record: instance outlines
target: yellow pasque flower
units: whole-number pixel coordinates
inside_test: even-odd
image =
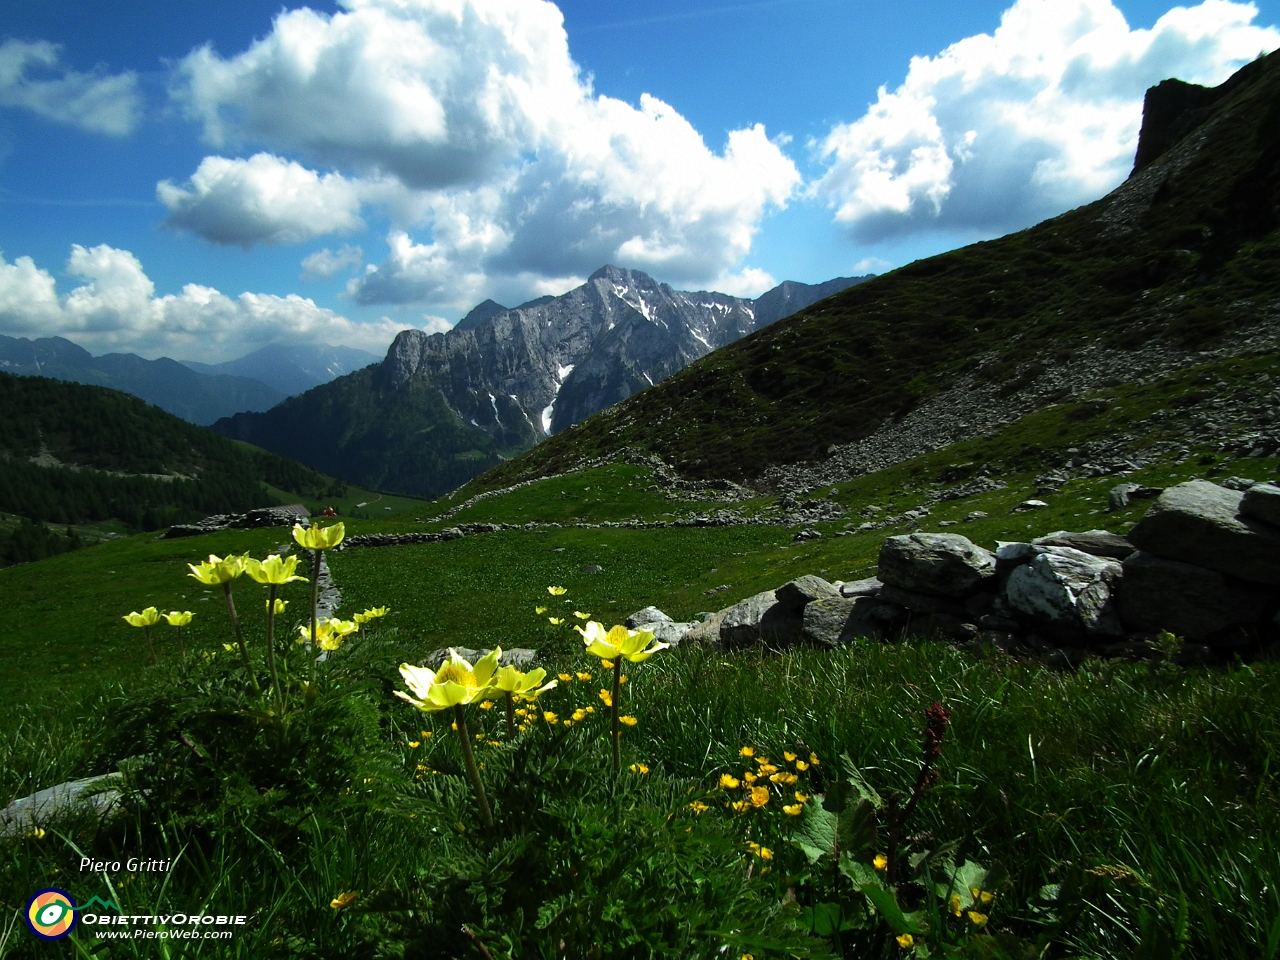
[[[914,944],[914,939],[912,935],[908,933],[903,933],[895,938],[899,946],[904,949],[911,948]]]
[[[729,773],[725,773],[720,775],[719,786],[724,789],[737,789],[740,785],[740,781]]]
[[[136,627],[148,627],[157,623],[160,619],[160,615],[156,607],[152,606],[144,609],[141,613],[137,612],[132,612],[122,617],[130,625]]]
[[[577,679],[582,682],[588,682],[594,678],[590,672],[583,672],[581,671],[576,673]]]
[[[574,629],[582,635],[587,653],[606,659],[613,660],[619,657],[631,662],[637,663],[646,660],[658,651],[668,648],[669,644],[656,642],[653,633],[642,630],[631,630],[619,624],[606,631],[600,622],[590,621],[584,627],[575,625]]]
[[[599,692],[599,697],[605,706],[612,707],[613,704],[611,692],[605,689],[601,689]]]
[[[548,586],[547,589],[548,593],[553,596],[561,596],[568,592],[566,588],[559,586]]]
[[[585,620],[589,620],[591,614],[575,610],[574,612],[574,616],[579,619]]]
[[[565,622],[563,618],[551,617],[547,618],[551,625],[557,626],[561,625]]]
[[[887,869],[888,859],[886,855],[880,854],[875,857],[873,861],[873,866],[876,871],[884,871]]]
[[[340,894],[330,902],[330,907],[334,909],[341,909],[346,907],[353,903],[357,900],[359,895],[357,891],[349,891]]]
[[[260,561],[247,556],[244,559],[244,572],[258,583],[281,585],[296,581],[307,582],[307,578],[294,574],[300,557],[296,553],[283,558],[275,553]]]
[[[797,803],[797,804],[784,805],[782,808],[784,813],[791,816],[797,816],[802,812],[803,806]]]
[[[502,649],[497,647],[479,660],[474,667],[450,648],[448,660],[443,663],[439,671],[404,663],[398,668],[407,685],[415,696],[411,696],[400,690],[395,694],[423,712],[434,712],[484,699],[496,672]]]
[[[535,613],[540,616],[545,614],[549,608],[545,606],[535,606]]]
[[[649,773],[650,769],[647,764],[641,763],[631,764],[629,768],[631,772],[640,774],[641,775],[645,775]]]
[[[197,565],[187,564],[192,572],[188,575],[207,585],[223,585],[236,579],[244,572],[245,556],[229,556],[221,558],[211,554],[206,562]]]
[[[699,800],[696,800],[688,804],[688,807],[693,810],[695,814],[700,815],[705,812],[709,808],[708,804]]]
[[[322,650],[331,651],[336,651],[348,635],[358,631],[358,625],[352,621],[344,621],[338,618],[318,618],[316,625],[316,643]],[[303,624],[298,626],[299,636],[296,642],[303,643],[311,641],[311,631],[309,625]]]
[[[284,600],[280,598],[276,598],[273,611],[276,616],[280,615],[284,613],[290,601]],[[269,599],[264,601],[264,607],[270,609],[271,605]]]
[[[314,525],[309,528],[304,528],[299,524],[295,524],[292,531],[295,542],[301,547],[311,550],[325,550],[337,547],[345,537],[345,527],[343,521],[327,528],[321,528]]]
[[[358,624],[362,624],[384,617],[390,612],[389,607],[379,607],[369,608],[362,612],[355,615],[353,619]]]
[[[187,626],[191,621],[194,614],[190,611],[172,611],[162,615],[171,626],[178,627]]]
[[[745,746],[739,751],[739,755],[743,757],[753,757],[755,752],[753,748],[749,746]]]
[[[510,664],[499,668],[494,675],[488,696],[496,698],[509,694],[530,701],[536,699],[540,694],[556,687],[558,681],[554,679],[539,687],[546,675],[546,669],[538,667],[525,673]]]
[[[619,722],[629,727],[634,726],[638,723],[637,717],[625,715],[619,717]]]
[[[755,786],[751,788],[750,798],[752,805],[758,808],[763,806],[768,803],[770,795],[767,787],[759,786]]]

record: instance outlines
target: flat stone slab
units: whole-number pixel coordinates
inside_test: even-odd
[[[1031,541],[1036,546],[1054,546],[1071,548],[1094,556],[1122,560],[1134,552],[1136,548],[1127,539],[1104,530],[1093,530],[1084,532],[1057,531]]]
[[[1244,516],[1267,523],[1280,529],[1280,486],[1268,483],[1260,483],[1254,485],[1244,492],[1240,506],[1240,511]]]
[[[8,838],[26,835],[38,826],[52,821],[64,815],[88,812],[104,819],[118,809],[122,798],[123,774],[116,772],[108,774],[62,783],[35,793],[27,797],[13,800],[0,813],[0,837]]]

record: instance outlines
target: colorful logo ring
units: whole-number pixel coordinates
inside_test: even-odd
[[[26,919],[29,927],[34,935],[44,940],[55,940],[65,938],[76,924],[75,902],[67,892],[56,888],[45,888],[33,895],[27,904]]]

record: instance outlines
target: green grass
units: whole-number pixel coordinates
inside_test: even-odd
[[[137,755],[150,802],[104,830],[71,821],[43,836],[0,842],[0,907],[16,910],[38,886],[63,885],[81,898],[109,892],[101,878],[79,875],[70,842],[99,856],[141,854],[179,859],[173,878],[117,876],[113,893],[131,910],[187,909],[196,902],[257,918],[231,945],[172,944],[172,956],[349,957],[469,955],[457,925],[468,922],[497,957],[540,956],[563,938],[568,956],[605,943],[615,956],[712,956],[721,944],[759,956],[840,954],[833,940],[805,934],[786,889],[811,909],[842,895],[787,839],[797,826],[776,795],[762,815],[731,815],[714,786],[720,773],[743,774],[743,744],[774,756],[801,743],[824,761],[797,784],[816,796],[843,775],[841,753],[880,791],[908,790],[917,768],[922,709],[937,699],[954,712],[936,789],[924,798],[911,830],[958,843],[957,857],[1008,869],[991,928],[1056,944],[1046,956],[1131,957],[1140,938],[1144,911],[1173,933],[1185,899],[1187,957],[1275,957],[1280,917],[1274,710],[1280,667],[1272,663],[1175,672],[1094,660],[1072,675],[923,642],[776,653],[681,648],[628,668],[623,708],[639,721],[624,734],[624,765],[647,763],[651,773],[610,779],[599,664],[587,660],[575,635],[535,614],[586,612],[608,624],[649,603],[686,620],[808,572],[846,581],[873,573],[881,541],[905,526],[842,536],[869,503],[897,515],[954,481],[966,462],[998,464],[1008,488],[933,506],[922,530],[982,509],[988,518],[946,527],[988,547],[1065,528],[1126,531],[1147,505],[1105,514],[1106,493],[1121,477],[1071,480],[1034,513],[1013,512],[1066,447],[1118,431],[1195,391],[1233,389],[1274,368],[1274,358],[1256,356],[1184,373],[1158,385],[1115,387],[1091,418],[1069,403],[1036,413],[998,432],[835,486],[847,517],[818,526],[823,538],[794,544],[788,527],[581,529],[577,521],[677,519],[718,505],[667,497],[648,470],[617,461],[484,500],[448,520],[424,524],[450,505],[397,498],[389,515],[346,519],[348,534],[434,530],[461,522],[562,523],[394,548],[354,548],[329,555],[347,615],[371,605],[393,608],[378,630],[340,650],[313,706],[304,709],[295,654],[290,719],[278,724],[243,689],[220,594],[186,577],[186,565],[211,553],[266,553],[289,540],[287,529],[233,531],[177,541],[139,534],[0,572],[8,619],[0,638],[0,800],[113,768]],[[592,681],[563,683],[540,704],[563,719],[587,704],[598,708],[574,729],[540,723],[513,744],[478,748],[500,825],[483,834],[446,715],[420,716],[395,697],[397,665],[441,646],[535,646],[552,673],[591,670]],[[1160,486],[1203,475],[1274,478],[1276,458],[1238,459],[1197,448],[1181,463],[1155,464],[1122,479]],[[162,664],[150,666],[141,634],[119,616],[147,605],[196,610],[183,669],[170,627],[152,631]],[[261,652],[263,588],[242,579],[233,588],[252,651]],[[144,946],[81,941],[81,956],[152,956]],[[1054,927],[1037,895],[1045,883],[1073,891]],[[847,931],[848,956],[882,956],[874,930]],[[280,634],[290,633],[306,603],[305,584],[290,584]],[[770,873],[744,869],[748,841],[774,849]],[[0,955],[55,956],[18,930]],[[471,711],[472,725],[502,743],[501,711]],[[335,911],[328,901],[345,890],[360,891],[359,906]],[[766,496],[734,507],[749,514],[772,503]],[[551,583],[568,587],[567,604],[546,594]],[[699,818],[686,805],[701,798],[712,806]]]

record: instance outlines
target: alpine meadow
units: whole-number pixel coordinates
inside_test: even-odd
[[[720,27],[748,60],[774,40],[788,63],[849,15],[833,3],[640,4],[630,13],[541,0],[354,0],[275,10],[247,0],[219,13],[124,13],[115,46],[165,41],[164,70],[71,59],[89,27],[39,41],[73,13],[62,0],[0,37],[0,112],[0,141],[40,123],[101,143],[103,169],[205,157],[187,182],[149,176],[146,201],[24,200],[0,157],[0,205],[89,227],[105,208],[138,219],[154,283],[127,249],[75,245],[65,273],[85,282],[65,295],[37,260],[41,234],[0,233],[0,402],[0,957],[474,960],[613,958],[921,960],[1280,960],[1280,52],[1258,6],[1207,0],[1131,30],[1111,0],[1016,0],[987,35],[942,6],[911,40],[909,78],[848,124],[828,112],[780,134],[709,106],[748,74],[717,81],[720,38],[697,57],[611,64],[608,52]],[[1024,141],[1012,103],[1056,55],[1021,50],[975,100],[957,91],[1019,26],[1070,48],[1055,89],[1110,110],[1139,79],[1121,176],[1068,191],[1064,168],[1122,136],[1084,107]],[[193,271],[227,284],[251,262],[284,293],[221,294]],[[668,73],[688,105],[607,95]],[[1103,75],[1103,27],[1145,47]],[[804,252],[831,245],[901,254],[901,266]],[[811,257],[804,280],[775,281],[764,257]],[[898,57],[887,35],[843,55]],[[727,132],[722,154],[706,147],[693,121]],[[341,235],[297,264],[297,246]]]

